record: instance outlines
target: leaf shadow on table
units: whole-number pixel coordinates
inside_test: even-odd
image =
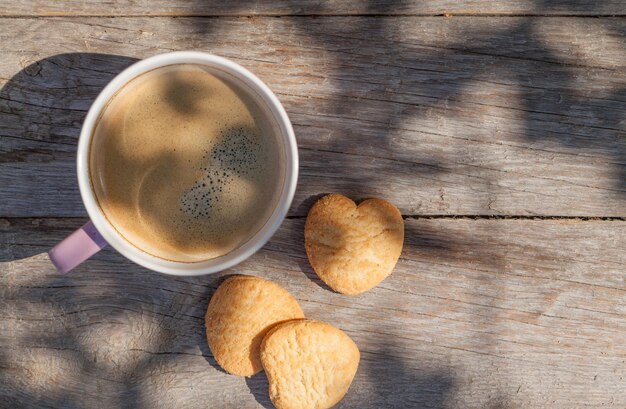
[[[357,400],[349,392],[344,401],[337,406],[341,408],[362,407],[367,403],[368,407],[379,408],[424,408],[441,409],[449,407],[447,400],[453,392],[456,380],[454,374],[444,369],[426,371],[414,362],[409,364],[401,355],[394,351],[395,345],[394,341],[391,340],[377,351],[367,351],[362,353],[360,367],[355,379],[354,383],[365,382],[370,386],[362,389],[369,390],[370,394],[363,399]]]
[[[220,275],[182,279],[155,274],[133,265],[114,252],[106,250],[84,265],[66,275],[57,274],[45,253],[0,264],[1,292],[3,297],[0,303],[11,337],[2,341],[11,355],[0,372],[3,387],[0,391],[0,402],[13,407],[92,407],[94,398],[108,406],[126,408],[151,407],[156,396],[166,399],[168,373],[181,365],[185,366],[184,373],[193,373],[200,378],[218,367],[207,348],[204,332],[204,312],[208,301],[221,279]],[[46,236],[58,239],[68,231],[61,229]],[[190,376],[188,387],[193,388],[194,380]]]
[[[388,181],[403,182],[411,190],[411,180],[425,179],[453,191],[459,165],[466,165],[474,191],[481,201],[477,214],[498,214],[497,196],[511,193],[533,196],[523,186],[504,188],[498,183],[509,169],[489,169],[489,157],[485,164],[481,151],[486,144],[503,143],[514,164],[517,156],[538,152],[559,154],[561,161],[584,168],[586,159],[599,162],[613,169],[615,174],[597,188],[615,197],[626,195],[626,141],[622,136],[626,114],[625,87],[609,91],[581,92],[577,84],[585,73],[581,69],[606,70],[591,63],[566,61],[550,47],[549,39],[542,36],[540,18],[510,18],[505,25],[481,24],[488,19],[462,17],[469,29],[449,29],[455,25],[455,17],[439,18],[444,29],[433,33],[426,23],[425,38],[404,29],[408,18],[382,16],[405,5],[404,1],[363,1],[361,15],[349,17],[287,18],[269,22],[265,29],[272,30],[275,25],[294,27],[298,43],[305,51],[324,50],[317,56],[328,73],[323,79],[332,85],[332,94],[323,98],[304,94],[296,106],[288,109],[300,138],[301,174],[311,185],[334,189],[359,198],[374,194],[385,195],[389,188]],[[469,110],[486,113],[487,125],[463,123],[464,129],[439,131],[438,122],[445,127],[445,119],[463,115]],[[420,213],[420,203],[437,203],[439,212],[445,213],[452,199],[439,198],[435,190],[425,189],[415,201],[401,210],[406,214]],[[541,164],[546,168],[544,177],[553,179],[557,189],[576,188],[578,182],[570,175],[562,175],[548,164]],[[536,0],[532,15],[557,9],[565,13],[582,11],[578,5]],[[429,138],[447,139],[457,152],[443,157],[428,147]],[[503,118],[520,127],[503,130],[513,137],[503,142],[498,140],[498,130],[491,125]],[[205,34],[215,34],[218,26],[202,19],[185,20]],[[244,13],[253,3],[243,1],[230,4],[230,11]],[[285,3],[285,8],[295,14],[301,13],[301,6],[296,1]],[[364,173],[374,161],[381,171]],[[496,87],[496,94],[472,95]],[[519,178],[540,178],[519,170]],[[454,40],[445,41],[447,31],[457,33]],[[613,208],[614,216],[624,216],[623,209]],[[322,156],[326,162],[324,168],[315,165]],[[536,214],[541,211],[529,206],[527,214]],[[320,4],[318,14],[331,13]],[[290,214],[305,215],[297,206]],[[573,20],[583,24],[594,19]],[[298,193],[296,201],[307,200]],[[316,74],[316,65],[309,67]],[[379,17],[367,18],[368,13]]]
[[[569,91],[574,82],[570,70],[541,40],[535,39],[535,27],[522,22],[511,28],[494,27],[466,33],[470,41],[441,47],[420,43],[418,38],[406,44],[398,40],[400,28],[387,25],[382,18],[372,22],[358,17],[351,26],[338,27],[335,20],[320,18],[298,27],[311,41],[326,48],[338,65],[333,82],[337,89],[333,104],[323,107],[323,114],[340,115],[349,119],[324,149],[337,152],[337,171],[320,174],[320,191],[326,191],[323,178],[341,179],[334,187],[356,199],[377,195],[385,198],[387,180],[394,177],[431,178],[443,184],[452,164],[415,154],[395,131],[416,118],[428,118],[432,109],[442,116],[457,114],[467,84],[485,80],[485,73],[495,72],[491,77],[522,88],[524,110],[516,110],[524,124],[520,139],[538,144],[540,149],[565,150],[574,155],[588,150],[613,159],[617,174],[615,190],[624,192],[626,151],[620,128],[624,119],[626,90],[618,89],[593,100]],[[35,277],[50,273],[43,264],[21,277],[7,271],[17,266],[0,265],[3,276],[13,280],[3,304],[13,303],[7,313],[17,319],[28,310],[35,318],[59,323],[53,333],[20,340],[21,354],[31,364],[53,360],[52,351],[63,351],[67,372],[76,372],[85,382],[86,391],[125,407],[141,406],[146,394],[155,393],[143,375],[165,373],[173,362],[203,344],[202,310],[215,286],[213,278],[180,279],[155,275],[135,266],[108,250],[71,276]],[[45,59],[28,66],[0,90],[0,135],[22,133],[26,138],[18,141],[4,136],[0,162],[40,167],[38,180],[20,180],[14,196],[3,198],[5,208],[20,206],[28,196],[43,204],[58,199],[74,215],[82,209],[74,178],[52,179],[49,164],[64,163],[52,171],[73,174],[75,146],[83,114],[95,96],[113,75],[135,60],[125,57],[90,54],[70,54]],[[105,346],[97,349],[82,333],[92,327],[111,325],[111,331],[121,320],[149,316],[147,331],[160,332],[154,345],[145,345],[135,338],[129,340],[139,344],[127,355],[134,364],[123,368],[127,376],[120,380],[118,370],[107,363],[116,338],[129,341],[121,334],[100,341]],[[384,403],[395,378],[418,385],[434,407],[445,407],[446,397],[453,390],[454,378],[447,372],[422,376],[418,367],[404,368],[394,352],[384,351],[382,359],[366,371],[373,378],[382,377],[378,369],[389,361],[397,364],[372,401]],[[13,406],[26,402],[31,406],[83,407],[81,393],[63,386],[43,398],[10,373],[27,375],[22,367],[12,372],[3,371],[6,385],[0,393],[0,402]],[[17,260],[40,254],[86,220],[60,222],[61,228],[30,225],[31,235],[14,247],[12,232],[5,233],[0,242],[11,248],[1,253],[4,260]],[[454,259],[474,247],[456,244],[452,238],[408,226],[408,250],[429,255],[428,248],[442,247]],[[356,177],[368,160],[388,161],[381,174],[366,182]],[[309,166],[321,158],[315,145],[302,148],[304,175],[319,171]],[[479,253],[482,262],[506,270],[501,253]],[[262,380],[250,380],[248,385],[261,404],[267,404]],[[128,297],[128,310],[120,310],[110,306],[110,298]],[[377,61],[380,45],[393,49],[391,60]],[[371,88],[349,81],[356,76],[372,78]],[[51,182],[57,190],[56,197],[35,188]],[[1,365],[12,367],[18,361],[5,350]],[[357,39],[359,47],[345,51],[341,45],[352,37]],[[477,186],[488,193],[491,185],[498,180],[485,178]],[[304,198],[296,214],[302,216],[314,198]],[[358,112],[364,104],[379,116],[372,118]],[[451,71],[437,73],[433,61],[443,62]],[[59,373],[57,378],[42,378],[57,386],[59,379],[75,380]],[[399,98],[393,108],[375,99],[388,99]],[[544,132],[546,120],[556,127],[557,132]],[[213,19],[192,19],[209,28]],[[478,326],[488,325],[492,317],[481,316]],[[311,125],[294,116],[295,127]],[[211,364],[207,346],[200,351]],[[93,287],[94,279],[103,280],[103,286]],[[374,1],[368,3],[372,10],[381,7]],[[374,149],[380,152],[375,158],[368,157]],[[487,334],[480,342],[493,342]],[[547,94],[537,91],[538,87],[550,90]],[[64,318],[67,314],[77,317],[76,321]],[[369,145],[363,141],[378,135]],[[539,11],[547,2],[537,2]],[[467,164],[474,164],[468,155]]]
[[[298,108],[309,112],[289,112],[297,130],[305,135],[300,145],[302,176],[320,185],[319,191],[327,191],[328,185],[357,200],[370,196],[386,197],[388,180],[432,179],[437,184],[448,187],[447,178],[459,164],[486,170],[469,180],[478,180],[472,190],[486,198],[477,214],[499,214],[493,190],[515,193],[515,188],[501,189],[499,177],[508,171],[487,172],[489,166],[480,162],[480,147],[448,162],[420,154],[418,145],[409,147],[400,134],[409,130],[421,138],[420,119],[431,121],[460,114],[467,109],[483,110],[484,101],[471,97],[472,87],[487,84],[502,86],[515,97],[501,103],[499,115],[513,119],[520,128],[507,131],[520,138],[509,144],[513,155],[522,150],[545,152],[571,157],[572,162],[581,165],[587,158],[609,164],[616,176],[599,188],[610,194],[626,195],[626,139],[622,138],[626,114],[626,90],[622,87],[602,95],[578,93],[576,81],[585,65],[564,62],[545,39],[538,37],[539,27],[523,17],[506,26],[480,25],[464,33],[460,42],[422,43],[419,36],[403,43],[401,18],[352,18],[350,23],[346,19],[321,17],[317,19],[292,19],[300,32],[299,42],[325,50],[324,63],[334,63],[327,80],[334,84],[334,94],[327,106],[319,107],[316,97]],[[436,242],[419,228],[408,226],[407,233],[412,251],[428,253],[428,245],[441,246],[450,256],[437,262],[454,264],[455,258],[476,258],[487,273],[476,278],[479,287],[490,289],[486,295],[477,290],[476,300],[471,300],[476,315],[474,322],[477,332],[476,348],[488,350],[497,342],[498,323],[496,310],[507,296],[499,281],[489,275],[507,272],[506,242],[473,243],[470,236],[458,240],[430,232],[437,237]],[[449,139],[462,152],[462,146],[473,142],[499,143],[496,132],[485,131],[478,122],[475,128],[459,130],[459,140]],[[303,217],[317,197],[299,194],[293,217]],[[576,185],[569,176],[551,175],[548,167],[545,175],[531,176],[520,173],[519,178],[539,177]],[[369,161],[375,161],[381,171],[367,180],[359,177]],[[319,280],[304,259],[298,259],[300,270],[319,285]],[[370,11],[394,7],[394,2],[386,2],[386,7],[373,0],[364,7]],[[553,8],[550,2],[537,0],[535,14]],[[402,208],[404,215],[421,214],[420,205]],[[446,200],[435,197],[419,198],[440,203],[440,212],[446,213]],[[321,170],[314,165],[323,157],[327,162],[334,152],[337,156]],[[343,119],[327,126],[323,122],[334,116]],[[251,3],[242,2],[232,6],[243,10]],[[299,6],[295,2],[288,5],[291,11],[297,12]],[[446,25],[455,25],[453,17],[442,21]],[[199,19],[198,23],[210,33],[211,28]],[[507,407],[503,399],[492,407]],[[534,257],[541,257],[541,249],[535,249]],[[521,185],[518,192],[530,196]],[[330,138],[316,138],[316,132]],[[438,135],[446,138],[454,135]]]
[[[603,186],[598,188],[626,199],[626,140],[623,136],[626,123],[626,87],[616,87],[608,92],[604,90],[594,90],[593,76],[613,69],[595,65],[587,51],[577,50],[576,42],[572,43],[573,52],[581,55],[579,64],[564,61],[550,48],[550,40],[542,32],[540,24],[532,20],[524,20],[503,34],[512,40],[513,46],[510,50],[497,51],[497,45],[486,42],[471,50],[509,59],[509,63],[502,68],[508,71],[522,91],[522,110],[524,114],[524,137],[529,144],[551,151],[572,155],[573,162],[582,157],[589,161],[606,161],[613,167],[615,186]],[[535,8],[539,11],[552,9],[550,0],[537,0]],[[626,207],[621,207],[615,216],[624,216]],[[620,52],[626,51],[626,45],[622,42]],[[599,26],[603,23],[586,20]],[[621,33],[620,39],[626,39],[626,35]]]

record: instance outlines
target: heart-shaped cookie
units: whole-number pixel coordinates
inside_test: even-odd
[[[379,199],[367,199],[358,206],[350,199],[338,194],[330,194],[318,200],[310,210],[305,224],[305,245],[308,258],[316,274],[331,288],[343,294],[359,294],[376,286],[391,273],[401,253],[404,239],[404,224],[400,211],[389,202]]]
[[[357,371],[360,355],[358,348],[354,342],[341,330],[323,322],[302,319],[290,321],[273,327],[264,338],[261,347],[261,361],[268,377],[270,398],[277,409],[324,409],[332,407],[344,397]]]

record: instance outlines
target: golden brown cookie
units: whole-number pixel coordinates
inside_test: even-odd
[[[389,202],[379,199],[367,199],[358,206],[350,199],[338,194],[330,194],[317,201],[309,211],[305,227],[305,245],[308,258],[314,270],[321,279],[334,290],[346,294],[359,294],[376,286],[391,273],[401,253],[404,239],[404,224],[400,211]]]
[[[262,370],[259,354],[260,345],[264,336],[273,325],[296,318],[303,318],[304,314],[295,298],[284,289],[271,281],[252,276],[238,275],[226,279],[217,289],[210,301],[205,317],[207,341],[210,349],[219,365],[229,373],[242,376],[252,376]]]
[[[323,322],[311,320],[294,320],[276,326],[270,330],[265,337],[261,346],[261,360],[269,380],[269,393],[273,404],[279,409],[323,409],[332,407],[344,397],[356,373],[360,358],[360,353],[357,346],[343,331]]]

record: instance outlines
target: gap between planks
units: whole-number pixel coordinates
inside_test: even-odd
[[[41,14],[0,14],[0,19],[23,19],[88,18],[171,18],[273,18],[316,18],[339,17],[352,17],[356,18],[369,17],[389,18],[402,17],[430,18],[435,17],[445,18],[462,17],[491,18],[500,18],[504,17],[515,18],[541,18],[545,17],[556,18],[626,18],[626,13],[587,14],[565,13],[500,13],[491,12],[487,13],[385,13],[358,13],[354,14],[346,13],[324,14],[325,13],[295,14],[269,13],[249,14],[226,14],[188,13],[171,13],[164,12],[156,14],[143,14],[139,13],[119,14],[105,14],[91,13],[69,14],[57,13]]]
[[[439,219],[462,220],[530,220],[537,221],[541,220],[556,221],[562,220],[567,221],[626,221],[626,216],[607,216],[603,217],[595,216],[568,216],[546,215],[494,215],[462,214],[455,215],[445,214],[434,214],[406,215],[402,214],[402,219],[420,220]],[[30,220],[85,220],[89,217],[81,217],[37,216],[15,217],[0,217],[0,221],[4,220],[9,221],[19,221],[26,222]],[[291,220],[306,219],[305,215],[288,215],[284,219]]]

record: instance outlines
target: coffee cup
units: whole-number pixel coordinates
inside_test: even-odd
[[[59,272],[67,272],[83,262],[109,244],[129,260],[153,271],[175,275],[198,275],[214,273],[232,267],[248,258],[262,247],[276,231],[286,216],[294,196],[298,173],[298,154],[296,141],[290,121],[283,107],[271,90],[256,76],[236,63],[221,57],[201,52],[184,51],[162,54],[139,61],[118,74],[102,91],[91,106],[83,123],[77,150],[77,170],[80,195],[91,220],[48,252],[51,260]],[[126,235],[109,214],[105,212],[97,194],[94,182],[94,164],[89,162],[100,145],[93,143],[97,128],[105,111],[112,101],[126,86],[145,74],[161,69],[179,65],[186,65],[204,68],[213,75],[224,80],[232,87],[242,90],[253,96],[258,109],[256,114],[267,116],[262,119],[271,122],[278,152],[275,159],[280,169],[280,176],[271,181],[276,191],[275,198],[271,203],[269,209],[258,223],[259,228],[250,234],[247,238],[224,254],[199,260],[183,261],[160,256],[144,249]]]

